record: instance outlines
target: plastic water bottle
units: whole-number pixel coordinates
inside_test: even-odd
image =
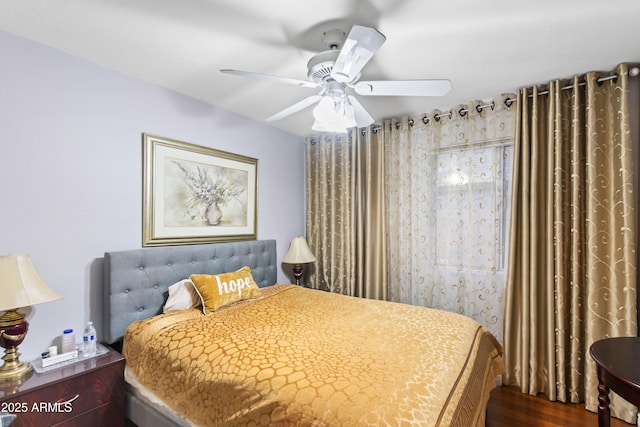
[[[89,321],[83,333],[83,357],[92,357],[96,355],[97,349],[96,335],[96,331],[93,325],[93,322]]]

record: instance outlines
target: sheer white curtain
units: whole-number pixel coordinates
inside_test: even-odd
[[[488,102],[474,102],[445,112],[437,111],[426,115],[389,120],[384,123],[386,163],[387,232],[389,296],[394,301],[452,311],[471,317],[487,328],[501,341],[503,333],[506,251],[509,211],[511,170],[514,128],[515,95],[504,95]]]

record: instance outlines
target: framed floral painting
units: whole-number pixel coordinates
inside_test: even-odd
[[[251,240],[257,237],[257,159],[145,133],[143,137],[143,246],[190,244],[224,241]]]

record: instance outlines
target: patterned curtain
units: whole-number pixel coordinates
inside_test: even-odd
[[[369,129],[363,132],[354,129],[349,134],[329,135],[311,137],[306,140],[307,212],[307,238],[309,245],[317,260],[307,275],[307,285],[312,288],[321,289],[352,296],[356,296],[383,300],[387,299],[386,250],[385,220],[384,159],[382,133]]]
[[[514,159],[514,181],[505,322],[505,384],[519,385],[522,391],[534,395],[543,391],[550,400],[577,403],[585,400],[587,409],[597,411],[597,380],[594,363],[587,352],[594,341],[608,337],[637,335],[635,226],[632,151],[628,102],[628,73],[626,65],[620,65],[615,79],[602,79],[598,72],[577,76],[571,81],[553,81],[543,94],[538,88],[524,89],[518,95],[517,126]],[[611,411],[614,416],[635,423],[635,408],[613,395]]]
[[[507,230],[509,215],[510,183],[514,127],[515,95],[505,95],[488,102],[476,102],[455,108],[448,112],[436,111],[429,115],[385,121],[384,128],[387,134],[385,138],[389,288],[390,299],[394,301],[448,310],[469,316],[487,328],[501,341],[503,329]]]

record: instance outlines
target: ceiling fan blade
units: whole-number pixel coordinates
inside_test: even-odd
[[[353,107],[354,111],[354,118],[356,122],[358,127],[364,127],[368,126],[373,123],[374,123],[374,119],[354,96],[349,95],[348,97],[349,101]]]
[[[277,113],[267,118],[266,121],[270,122],[275,121],[282,119],[303,109],[313,104],[318,102],[322,99],[322,95],[314,95],[309,97],[308,97],[297,103],[292,105]]]
[[[449,80],[443,80],[407,80],[385,81],[360,81],[353,86],[356,93],[360,95],[379,96],[443,96],[451,90],[451,84]]]
[[[357,79],[362,69],[382,45],[386,40],[385,36],[373,28],[356,25],[352,28],[336,60],[331,73],[331,77],[339,82],[345,83],[352,82]]]
[[[258,79],[268,80],[283,83],[290,84],[302,87],[316,88],[321,86],[311,81],[306,81],[288,78],[253,72],[244,71],[231,69],[220,69],[220,72],[227,74]]]

